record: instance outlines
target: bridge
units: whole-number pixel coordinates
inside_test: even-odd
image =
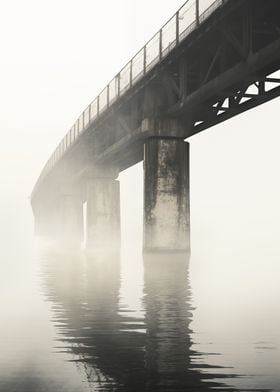
[[[189,143],[185,141],[189,137],[241,113],[280,96],[280,79],[277,75],[280,65],[280,4],[278,0],[188,0],[108,84],[83,112],[59,144],[44,167],[31,195],[31,202],[35,219],[35,231],[41,235],[80,241],[86,226],[87,248],[99,249],[106,247],[118,248],[120,236],[120,204],[118,174],[143,159],[144,165],[144,251],[188,251],[190,246],[189,189]]]

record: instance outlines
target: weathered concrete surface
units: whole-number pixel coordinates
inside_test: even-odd
[[[80,191],[83,201],[87,201],[86,180],[88,167],[102,167],[111,166],[120,172],[141,161],[146,143],[145,216],[145,247],[155,249],[188,248],[189,229],[188,224],[188,174],[184,173],[185,161],[176,160],[176,154],[182,155],[187,162],[182,140],[276,97],[280,96],[280,80],[272,74],[280,68],[280,52],[279,23],[280,2],[263,0],[237,1],[222,1],[223,8],[218,8],[188,35],[178,41],[168,55],[161,56],[160,61],[146,72],[122,94],[96,117],[81,130],[79,121],[79,137],[69,145],[69,134],[56,149],[33,189],[31,201],[36,221],[36,232],[47,233],[51,236],[55,235],[56,222],[60,214],[57,202],[60,198],[61,184],[71,184],[73,188]],[[94,207],[97,211],[89,231],[98,230],[97,217],[107,215],[98,207],[99,199],[94,196],[89,200],[90,210]],[[169,142],[152,142],[151,138],[170,138]],[[95,188],[106,189],[101,179]],[[98,243],[96,234],[89,239]],[[156,152],[156,156],[152,158],[152,147]],[[250,94],[250,86],[254,87],[254,93]],[[276,86],[272,89],[268,85],[272,83]],[[182,139],[173,142],[172,138]],[[178,188],[174,194],[175,184]],[[105,223],[99,227],[106,227]]]
[[[119,181],[111,178],[95,178],[88,179],[87,186],[86,203],[87,201],[86,216],[87,231],[86,246],[88,250],[117,250],[120,246],[120,190]]]
[[[190,246],[190,228],[189,205],[189,145],[180,139],[174,138],[159,138],[150,138],[145,144],[144,157],[144,249],[146,252],[167,251],[188,251]]]

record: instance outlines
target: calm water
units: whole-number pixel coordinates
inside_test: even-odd
[[[248,262],[250,250],[234,251],[222,248],[207,258],[194,252],[191,258],[175,255],[147,256],[143,259],[140,246],[130,247],[125,242],[121,254],[88,255],[84,251],[59,249],[33,239],[29,226],[25,236],[9,236],[14,239],[1,244],[1,251],[5,258],[1,263],[0,392],[87,391],[275,391],[280,391],[279,276],[273,269],[273,255],[266,249]],[[23,222],[28,214],[21,217]]]

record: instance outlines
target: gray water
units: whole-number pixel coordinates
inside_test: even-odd
[[[191,257],[180,255],[142,256],[141,244],[130,246],[124,241],[120,254],[88,254],[83,250],[69,250],[55,247],[43,240],[33,238],[30,211],[27,200],[18,204],[14,215],[27,224],[25,234],[17,237],[15,228],[12,241],[0,244],[6,259],[1,262],[0,392],[92,391],[279,391],[280,381],[279,299],[280,293],[276,271],[272,270],[271,255],[267,249],[250,263],[240,260],[247,254],[221,248],[214,255],[209,252],[209,259],[201,259],[195,250]]]

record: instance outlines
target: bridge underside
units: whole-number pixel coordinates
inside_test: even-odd
[[[119,172],[144,159],[145,179],[145,234],[144,243],[147,250],[189,250],[189,196],[188,173],[188,148],[185,139],[214,125],[275,98],[280,95],[280,80],[275,73],[280,69],[280,3],[276,0],[228,0],[195,30],[131,89],[111,106],[82,134],[35,191],[32,196],[32,204],[38,228],[42,233],[53,232],[54,222],[60,213],[58,203],[65,193],[62,189],[69,189],[74,201],[70,210],[75,211],[77,204],[79,212],[84,201],[88,203],[88,227],[89,243],[96,244],[100,232],[114,244],[118,244],[119,232],[119,190],[116,180]],[[75,227],[80,227],[81,217],[69,212]],[[57,233],[66,232],[58,226]]]

